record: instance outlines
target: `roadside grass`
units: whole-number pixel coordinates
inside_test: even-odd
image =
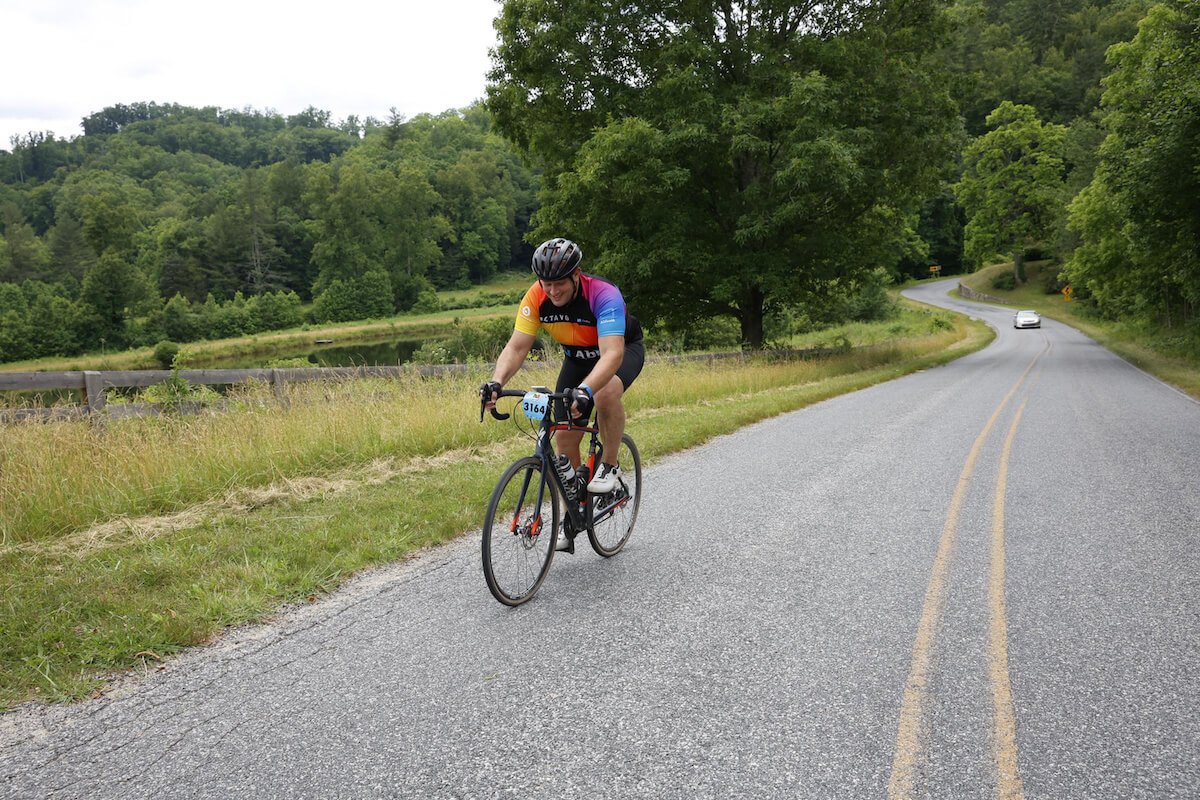
[[[155,669],[181,649],[208,641],[225,627],[259,619],[284,604],[316,599],[358,571],[403,559],[422,548],[458,537],[477,526],[494,482],[505,464],[533,447],[511,424],[479,424],[473,390],[486,375],[482,364],[477,375],[404,382],[362,379],[333,384],[292,386],[285,410],[261,387],[244,389],[237,407],[225,413],[116,423],[99,432],[77,423],[21,424],[0,428],[0,567],[7,587],[0,608],[0,707],[9,708],[25,700],[68,701],[102,690],[114,672]],[[649,364],[628,398],[629,426],[647,463],[761,419],[952,360],[987,345],[993,332],[979,322],[909,311],[908,336],[818,360],[741,359]],[[553,380],[556,364],[531,364],[520,376],[527,385]]]
[[[1015,308],[1038,310],[1041,315],[1076,328],[1106,348],[1148,373],[1180,389],[1194,398],[1200,399],[1200,344],[1192,341],[1181,344],[1179,331],[1120,323],[1102,319],[1092,313],[1086,305],[1078,301],[1067,301],[1061,293],[1047,293],[1045,286],[1048,271],[1057,269],[1051,262],[1032,262],[1027,265],[1027,283],[1012,290],[992,288],[992,279],[1001,273],[1012,271],[1012,262],[989,266],[970,275],[960,277],[961,282],[970,288],[989,295]]]
[[[534,277],[532,273],[528,268],[517,270],[504,271],[493,276],[486,284],[463,290],[450,290],[438,292],[438,298],[445,305],[450,305],[474,299],[487,294],[512,292],[519,289],[523,292],[532,284]],[[516,301],[508,306],[515,307]]]

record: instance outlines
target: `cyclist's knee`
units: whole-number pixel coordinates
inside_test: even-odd
[[[624,392],[624,387],[619,378],[614,377],[600,390],[595,393],[595,402],[598,407],[617,407],[621,405]]]

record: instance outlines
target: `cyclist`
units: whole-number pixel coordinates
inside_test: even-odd
[[[582,250],[576,243],[560,237],[542,242],[532,257],[532,270],[537,278],[520,303],[512,336],[499,356],[491,381],[480,386],[488,408],[494,408],[496,393],[521,368],[542,326],[564,347],[564,361],[557,380],[556,393],[572,389],[571,409],[556,400],[555,419],[564,422],[568,413],[577,420],[585,423],[595,405],[601,443],[620,443],[626,420],[622,397],[643,368],[645,358],[641,327],[636,318],[628,314],[621,292],[612,282],[581,272]],[[603,494],[614,490],[618,479],[617,446],[604,447],[601,464],[587,486],[590,493]],[[559,430],[556,435],[558,453],[565,453],[576,470],[580,464],[581,431]]]

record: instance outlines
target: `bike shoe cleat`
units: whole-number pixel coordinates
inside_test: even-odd
[[[587,487],[588,492],[592,494],[605,494],[612,491],[617,487],[620,476],[620,471],[617,466],[605,463],[602,463]]]

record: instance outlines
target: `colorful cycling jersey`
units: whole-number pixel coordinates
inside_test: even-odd
[[[563,345],[567,358],[590,360],[599,359],[599,336],[623,335],[627,344],[642,340],[642,332],[637,319],[628,314],[622,295],[615,285],[601,278],[580,273],[580,289],[576,296],[563,307],[555,306],[543,289],[540,282],[535,282],[525,294],[518,309],[515,327],[517,331],[535,335],[543,325],[554,339]]]

